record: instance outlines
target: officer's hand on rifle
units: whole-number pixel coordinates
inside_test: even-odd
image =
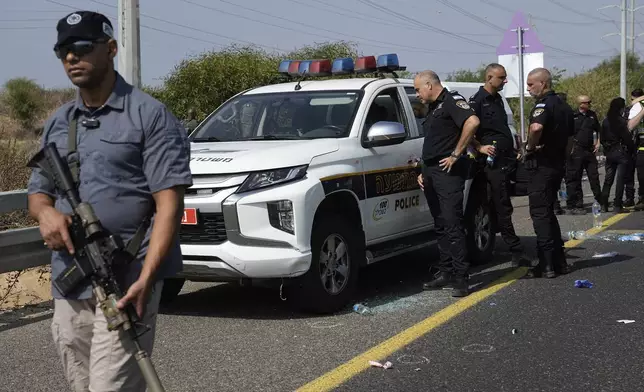
[[[131,285],[126,293],[119,301],[117,305],[118,309],[124,309],[129,301],[135,306],[138,317],[142,319],[145,312],[147,303],[154,283],[153,279],[149,279],[144,277],[141,277]]]
[[[47,207],[42,210],[38,217],[39,226],[41,235],[45,242],[45,245],[50,249],[54,251],[60,251],[66,248],[70,254],[74,254],[74,247],[70,236],[68,227],[72,222],[72,217],[63,214],[53,207]]]

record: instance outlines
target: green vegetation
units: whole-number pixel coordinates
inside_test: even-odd
[[[568,97],[568,102],[574,109],[577,105],[576,97],[580,95],[589,95],[594,103],[592,109],[596,111],[600,119],[604,118],[611,100],[620,94],[620,56],[615,56],[600,63],[591,69],[569,76],[564,76],[565,70],[554,67],[549,68],[553,74],[553,83],[555,91],[567,93]],[[643,87],[644,81],[644,63],[636,56],[630,54],[627,58],[627,95],[634,89]],[[473,69],[460,69],[450,73],[446,80],[462,82],[484,82],[484,63],[477,68]],[[513,110],[515,122],[519,125],[519,98],[512,98],[507,100]],[[534,100],[528,96],[524,100],[525,119],[534,105]],[[631,99],[626,99],[628,104]]]

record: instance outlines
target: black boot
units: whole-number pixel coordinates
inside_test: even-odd
[[[622,205],[614,204],[613,211],[613,213],[618,214],[626,213],[627,211]]]
[[[512,254],[512,258],[511,267],[516,268],[524,266],[530,266],[530,260],[529,260],[522,255],[523,252],[513,252]]]
[[[423,290],[433,290],[444,287],[452,283],[453,279],[452,275],[448,272],[441,271],[435,275],[435,279],[429,282],[423,283]]]
[[[465,297],[470,294],[469,293],[469,283],[467,278],[459,276],[459,277],[454,278],[452,292],[452,297]]]
[[[557,265],[558,259],[555,254],[558,251],[557,250],[551,251],[543,251],[544,256],[543,261],[543,275],[547,278],[552,278],[556,277],[555,269]]]
[[[640,211],[644,210],[644,200],[640,198],[638,202],[635,206],[635,211]]]

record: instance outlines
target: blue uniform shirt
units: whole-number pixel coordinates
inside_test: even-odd
[[[77,134],[77,154],[80,161],[79,182],[79,193],[82,200],[91,204],[104,227],[111,232],[120,235],[126,243],[134,234],[144,218],[154,206],[153,193],[175,186],[192,186],[192,179],[189,166],[190,149],[186,134],[178,119],[161,103],[128,83],[117,73],[117,80],[113,91],[105,104],[92,112],[84,105],[80,96],[58,109],[46,122],[41,144],[55,143],[61,156],[66,158],[69,123],[75,113],[78,119]],[[43,193],[56,199],[55,207],[63,213],[71,214],[70,204],[58,196],[52,179],[40,169],[34,169],[28,184],[28,194]],[[171,277],[182,269],[182,257],[177,234],[175,240],[157,275],[157,279]],[[136,258],[131,264],[127,281],[128,286],[138,278],[147,250],[154,217]],[[66,250],[52,253],[52,280],[56,278],[71,261],[71,257]],[[84,286],[69,295],[67,299],[86,299],[92,296],[90,281]],[[100,121],[98,128],[87,128],[81,124],[83,120],[93,117]],[[52,294],[55,299],[63,297],[52,285]]]

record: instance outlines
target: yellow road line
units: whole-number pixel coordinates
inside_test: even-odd
[[[299,388],[297,392],[304,392],[313,391],[318,392],[329,391],[347,381],[368,368],[370,360],[382,360],[418,339],[482,301],[524,276],[527,271],[527,267],[521,267],[514,270],[482,289],[474,292],[468,296],[461,299],[405,330],[392,337],[305,385]],[[593,228],[585,232],[590,235],[596,234],[630,215],[626,213],[612,216],[604,222],[601,228]],[[584,240],[572,240],[565,243],[565,247],[574,247],[580,245]]]
[[[586,234],[590,235],[594,235],[605,230],[612,225],[620,221],[630,215],[630,213],[625,213],[623,214],[617,214],[607,219],[603,223],[601,228],[592,228],[586,231]],[[583,240],[570,240],[565,243],[565,248],[572,248],[577,246],[583,242]]]

